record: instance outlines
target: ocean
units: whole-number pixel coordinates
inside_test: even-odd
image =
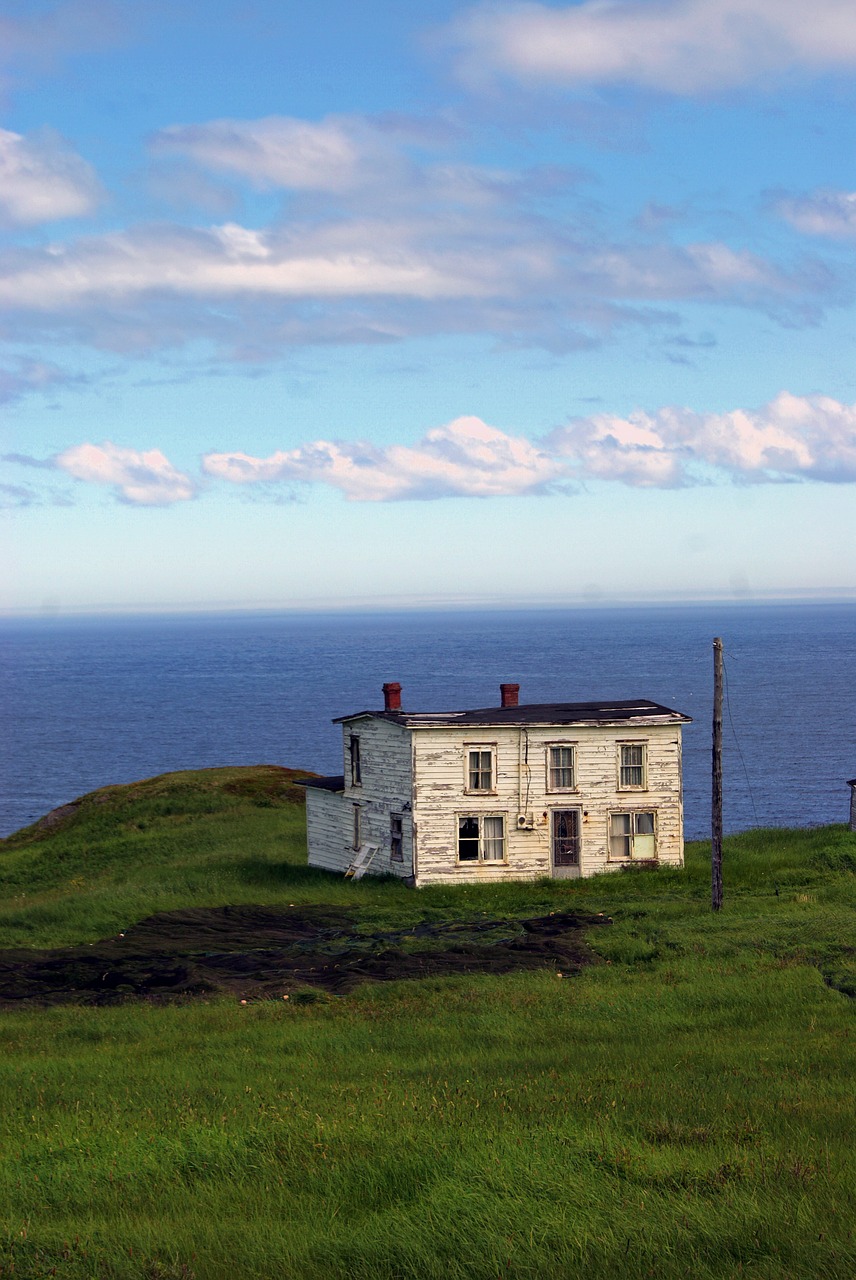
[[[325,773],[341,772],[340,731],[332,717],[382,705],[381,683],[400,680],[407,710],[443,710],[498,705],[500,681],[519,682],[521,702],[648,698],[693,716],[684,738],[686,836],[701,839],[709,833],[713,636],[724,639],[727,696],[724,723],[725,826],[730,833],[756,826],[809,825],[846,821],[850,800],[846,780],[856,775],[856,605],[744,605],[328,614],[259,614],[0,620],[0,710],[0,834],[6,835],[61,804],[105,784],[129,782],[166,771],[231,764],[275,763]]]

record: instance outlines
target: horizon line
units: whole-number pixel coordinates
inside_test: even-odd
[[[385,596],[342,598],[323,597],[294,600],[240,603],[232,601],[179,603],[171,602],[61,606],[50,601],[40,606],[0,607],[0,621],[154,617],[233,616],[282,614],[299,615],[344,615],[360,613],[430,613],[486,610],[492,612],[526,612],[536,610],[607,610],[611,608],[695,608],[711,605],[739,607],[787,605],[817,605],[856,604],[856,588],[829,589],[795,588],[791,590],[648,593],[625,593],[608,596],[595,593],[564,597],[537,596],[522,598],[487,596]]]

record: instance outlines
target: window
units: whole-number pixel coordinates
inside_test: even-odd
[[[390,815],[390,861],[403,862],[403,822],[402,815],[394,813]]]
[[[655,813],[651,811],[611,813],[610,820],[609,853],[612,860],[644,859],[656,859],[656,836]]]
[[[573,745],[557,745],[548,747],[548,791],[574,790],[576,786],[575,771],[575,749]]]
[[[463,862],[501,862],[505,860],[504,816],[498,815],[478,816],[471,815],[458,817],[458,861]]]
[[[353,807],[353,849],[359,849],[362,843],[362,829],[361,806],[356,804]]]
[[[647,785],[647,743],[619,743],[619,789],[645,789]]]
[[[480,747],[467,749],[467,763],[466,790],[470,792],[492,792],[494,788],[494,747]]]
[[[350,777],[352,786],[357,786],[361,785],[361,770],[360,741],[359,737],[355,735],[350,735],[349,743]]]

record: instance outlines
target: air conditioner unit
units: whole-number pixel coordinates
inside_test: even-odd
[[[532,830],[535,825],[531,816],[524,814],[518,814],[516,824],[518,830]]]

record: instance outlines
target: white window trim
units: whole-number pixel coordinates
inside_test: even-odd
[[[649,744],[648,739],[625,739],[617,742],[616,747],[617,788],[618,792],[640,792],[648,790],[648,753]],[[637,784],[622,783],[622,747],[642,747],[642,784]]]
[[[464,781],[463,790],[465,795],[480,796],[492,796],[497,794],[497,742],[464,742]],[[470,788],[470,752],[490,752],[491,758],[491,788]]]
[[[506,812],[489,811],[484,813],[461,810],[455,814],[454,839],[455,856],[456,866],[502,866],[508,864],[508,839],[509,833],[508,816]],[[484,844],[483,823],[485,818],[501,818],[503,825],[503,859],[484,859]],[[471,818],[478,820],[479,834],[478,841],[479,845],[478,858],[461,860],[459,856],[459,841],[460,819]]]
[[[636,834],[635,830],[630,833],[631,841],[631,851],[627,857],[614,856],[612,852],[612,820],[614,816],[626,814],[631,816],[634,821],[637,814],[643,813],[652,815],[654,830],[654,859],[659,861],[659,814],[656,808],[639,806],[638,808],[615,808],[608,811],[607,818],[607,857],[609,862],[630,862],[634,861],[633,850],[633,840]]]
[[[545,764],[546,772],[545,787],[547,794],[555,795],[564,794],[577,794],[579,790],[577,770],[577,742],[559,740],[545,743]],[[571,749],[571,768],[573,780],[572,786],[568,787],[552,786],[551,751],[559,748]]]

